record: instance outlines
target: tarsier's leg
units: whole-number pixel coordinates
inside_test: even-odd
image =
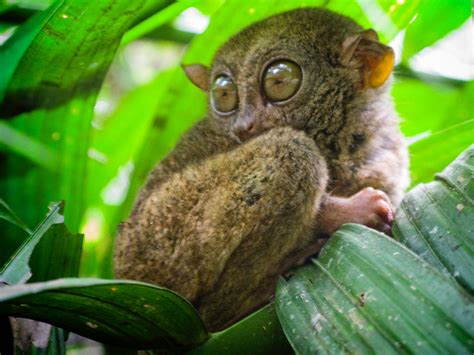
[[[323,233],[330,234],[334,233],[343,223],[359,223],[378,230],[389,235],[394,216],[393,208],[388,197],[383,191],[375,189],[371,187],[367,187],[357,193],[349,198],[337,197],[327,195],[323,200],[319,213],[320,228]]]
[[[314,242],[312,233],[315,215],[326,186],[327,172],[326,166],[313,141],[303,133],[287,128],[273,130],[252,140],[228,153],[215,156],[174,175],[156,191],[151,191],[132,218],[123,224],[116,246],[115,264],[117,276],[152,282],[175,290],[194,302],[210,329],[216,329],[245,310],[270,297],[276,280],[288,255],[304,248]]]
[[[287,259],[284,269],[287,270],[295,266],[302,265],[307,258],[316,254],[323,247],[329,236],[340,228],[344,223],[358,223],[378,230],[388,235],[391,235],[391,227],[394,217],[394,209],[388,196],[382,191],[371,187],[367,187],[350,197],[336,197],[326,193],[323,197],[319,207],[315,232],[319,237],[316,243],[314,243],[297,255]]]

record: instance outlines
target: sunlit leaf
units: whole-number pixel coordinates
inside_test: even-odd
[[[318,258],[313,264],[297,269],[288,281],[281,279],[276,290],[276,309],[285,333],[296,352],[301,354],[320,353],[380,353],[387,354],[410,353],[470,353],[474,348],[474,301],[450,280],[400,244],[379,233],[359,225],[346,225],[331,237]]]
[[[437,175],[436,181],[428,184],[420,184],[410,191],[403,200],[398,211],[393,231],[395,237],[439,270],[451,275],[463,285],[469,292],[474,293],[474,164],[474,145],[473,145],[452,163],[441,173]]]

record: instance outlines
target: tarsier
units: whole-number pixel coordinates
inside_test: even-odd
[[[351,19],[322,9],[306,8],[277,15],[248,27],[227,41],[217,52],[210,69],[200,64],[185,66],[186,74],[195,85],[209,93],[208,115],[185,134],[172,152],[153,170],[139,195],[130,218],[120,227],[114,259],[116,276],[154,283],[175,290],[192,302],[211,331],[219,330],[261,305],[269,301],[279,275],[318,251],[324,239],[346,222],[360,223],[388,233],[393,216],[393,206],[397,205],[408,182],[407,152],[389,93],[389,81],[394,61],[393,49],[379,42],[376,31],[363,29]]]

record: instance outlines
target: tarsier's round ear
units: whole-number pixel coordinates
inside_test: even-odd
[[[192,83],[202,90],[207,91],[209,90],[209,79],[210,73],[209,69],[205,66],[200,64],[193,64],[187,65],[181,64],[181,66],[185,72],[185,73]]]
[[[362,83],[364,87],[376,88],[382,85],[389,77],[393,69],[395,56],[392,48],[379,42],[377,33],[372,29],[368,29],[347,37],[343,43],[341,54],[341,63],[346,66],[356,68],[360,70],[362,77]]]

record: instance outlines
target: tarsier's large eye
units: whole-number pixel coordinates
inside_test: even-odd
[[[225,113],[232,111],[236,108],[238,103],[237,88],[235,84],[229,76],[221,75],[215,79],[211,89],[211,99],[213,107],[218,111]]]
[[[264,92],[268,99],[273,102],[283,101],[288,99],[294,95],[300,87],[302,79],[302,72],[300,66],[293,62],[286,60],[281,60],[271,63],[265,70],[263,78],[263,86]]]

